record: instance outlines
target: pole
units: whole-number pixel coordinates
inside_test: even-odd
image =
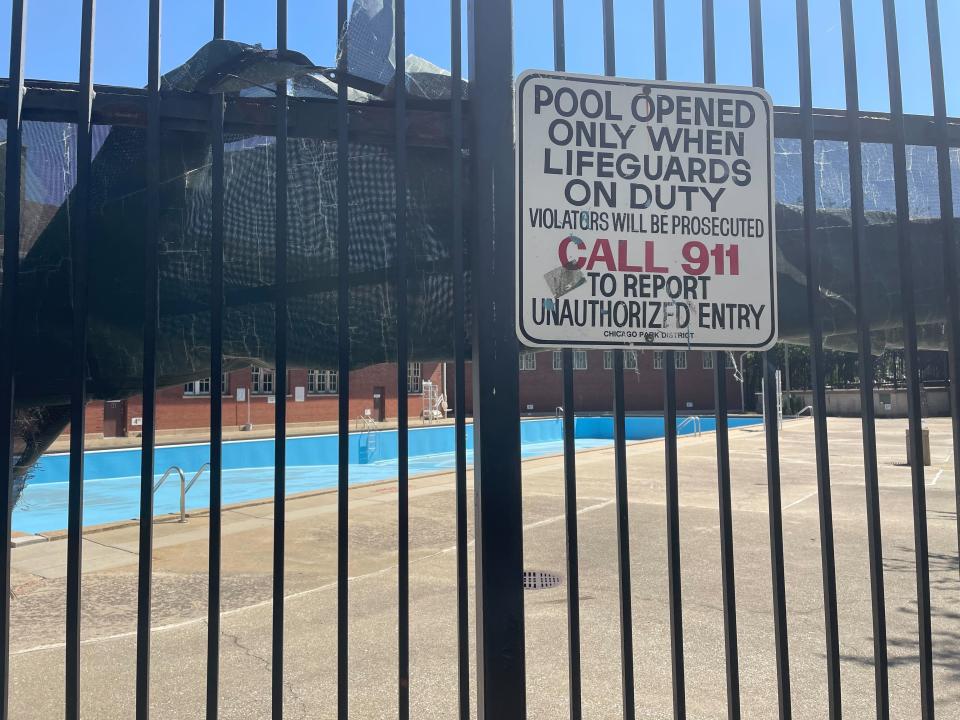
[[[785,370],[784,374],[785,378],[785,388],[784,393],[786,397],[788,405],[788,412],[790,412],[791,383],[790,370],[790,345],[785,343],[784,346],[784,354]]]
[[[526,717],[524,625],[522,571],[522,521],[520,467],[518,344],[515,332],[515,191],[514,162],[512,0],[469,0],[471,104],[484,110],[475,115],[472,130],[474,216],[473,221],[473,380],[474,416],[477,699],[478,720],[522,720]]]

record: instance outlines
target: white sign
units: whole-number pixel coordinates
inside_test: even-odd
[[[302,386],[296,386],[295,389],[295,402],[305,402],[305,388]]]
[[[776,283],[771,100],[762,89],[643,81],[531,71],[517,79],[517,331],[523,345],[606,347],[633,346],[680,349],[766,349],[776,341]]]
[[[236,398],[237,402],[242,402],[246,401],[246,388],[242,387],[238,387],[236,390]]]

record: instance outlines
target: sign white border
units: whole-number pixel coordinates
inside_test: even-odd
[[[771,96],[762,88],[711,84],[640,80],[619,77],[536,70],[527,70],[519,75],[515,83],[515,165],[516,201],[515,214],[516,248],[516,332],[521,344],[533,347],[574,347],[599,349],[622,348],[649,348],[665,350],[768,350],[776,344],[778,338],[775,204],[774,187],[774,155],[773,102]],[[642,88],[665,88],[703,92],[707,90],[756,96],[760,98],[766,111],[767,134],[768,226],[771,326],[770,336],[762,343],[747,343],[736,345],[725,343],[672,342],[620,339],[606,341],[592,340],[566,340],[560,343],[556,339],[541,340],[530,335],[523,326],[523,132],[523,89],[528,81],[539,78],[558,80],[587,81],[600,85],[636,86]]]

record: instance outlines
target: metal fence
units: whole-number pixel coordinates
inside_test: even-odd
[[[211,378],[221,376],[224,308],[224,128],[271,134],[276,136],[276,311],[277,395],[286,396],[288,207],[286,153],[291,112],[283,84],[272,99],[161,93],[160,65],[161,1],[149,1],[148,85],[145,91],[92,86],[95,0],[83,0],[79,83],[25,82],[23,68],[27,0],[13,0],[9,80],[0,89],[7,126],[0,374],[0,456],[6,474],[0,499],[5,560],[0,578],[0,679],[3,691],[0,718],[8,717],[11,511],[18,268],[21,230],[20,198],[23,182],[20,154],[23,121],[31,119],[77,123],[77,225],[72,237],[73,310],[65,704],[67,718],[80,717],[81,553],[88,261],[91,167],[94,122],[146,127],[148,204],[144,225],[146,286],[137,648],[136,718],[149,717],[156,369],[161,130],[167,125],[209,134],[213,148],[210,304]],[[517,351],[514,323],[514,221],[512,7],[510,0],[478,0],[469,6],[470,98],[465,103],[457,92],[435,110],[449,127],[453,235],[463,235],[465,201],[471,208],[472,299],[476,574],[477,692],[479,718],[525,718],[524,622]],[[960,145],[960,125],[947,117],[937,0],[925,0],[935,115],[922,117],[903,114],[895,2],[882,0],[891,111],[863,113],[859,108],[852,0],[840,0],[847,110],[817,110],[813,106],[807,0],[796,0],[800,106],[776,108],[776,136],[801,141],[804,223],[825,638],[830,718],[841,714],[840,655],[820,305],[817,289],[814,141],[845,140],[848,147],[861,388],[877,718],[889,718],[888,666],[869,313],[860,294],[866,244],[860,143],[868,141],[892,144],[909,415],[909,439],[914,457],[922,457],[921,414],[905,152],[908,144],[934,146],[937,153],[944,274],[957,277],[949,150]],[[348,717],[348,597],[350,296],[348,213],[338,213],[338,280],[339,460],[337,520],[337,716]],[[720,352],[714,361],[727,716],[741,717],[725,365]],[[665,450],[670,636],[674,718],[686,717],[674,357],[667,353],[664,377]],[[636,717],[628,512],[623,352],[614,352],[615,472],[623,718]],[[563,414],[570,716],[582,716],[573,354],[563,351]],[[459,715],[471,717],[469,678],[465,337],[455,334],[457,605]],[[792,717],[777,423],[768,412],[766,429],[769,535],[779,717]],[[206,717],[217,718],[219,702],[222,443],[221,386],[211,383],[211,468]],[[276,403],[273,581],[272,706],[276,719],[283,715],[285,478],[286,403]],[[911,467],[915,540],[921,706],[923,718],[934,718],[930,584],[923,465]],[[399,412],[399,514],[397,687],[399,716],[410,717],[407,413]],[[336,139],[338,207],[348,208],[348,141],[360,129],[348,126],[348,86],[340,82],[335,101],[311,100],[296,103],[297,133]],[[397,199],[396,301],[400,320],[396,341],[399,407],[406,408],[407,302],[406,204]],[[393,101],[368,110],[388,127],[392,122],[396,196],[405,198],[410,120],[405,83],[398,82]],[[761,0],[749,0],[749,20],[753,85],[765,85]],[[951,379],[960,377],[960,315],[955,283],[947,281],[946,297]],[[668,79],[664,0],[653,0],[652,36],[657,79]],[[714,2],[702,0],[704,81],[715,82]],[[604,71],[615,76],[614,2],[602,0]],[[461,3],[451,1],[452,88],[461,85]],[[553,0],[554,68],[565,70],[564,2]],[[403,67],[405,52],[405,0],[395,0],[395,66]],[[954,448],[960,448],[960,384],[950,384]],[[286,49],[287,2],[277,1],[277,47]],[[766,403],[776,406],[775,366],[765,362]],[[214,38],[224,37],[225,0],[214,0]],[[465,198],[462,149],[470,147],[472,194]],[[455,316],[467,317],[464,284],[455,284]],[[462,243],[454,243],[453,273],[462,278],[465,260]],[[338,0],[338,36],[345,36],[347,1]],[[350,48],[345,47],[337,69],[344,72]]]

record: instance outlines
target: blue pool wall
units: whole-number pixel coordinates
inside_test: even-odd
[[[85,479],[104,479],[140,476],[140,448],[86,451],[84,473]],[[335,465],[338,461],[337,434],[287,438],[287,466]],[[349,464],[363,464],[398,458],[397,430],[349,433]],[[274,460],[274,439],[229,440],[223,443],[223,470],[272,467]],[[170,466],[177,465],[188,473],[193,473],[209,461],[209,443],[158,446],[155,451],[155,465],[158,475]],[[455,452],[453,425],[410,428],[408,443],[411,458]],[[521,421],[521,444],[554,442],[562,440],[562,422],[554,418]],[[29,483],[64,482],[68,479],[69,453],[45,454],[35,467]],[[641,440],[662,437],[664,432],[663,418],[658,416],[626,417],[625,427],[627,440]],[[575,432],[577,438],[613,439],[613,419],[609,416],[576,417]],[[738,427],[762,422],[758,417],[729,417],[730,427]],[[715,430],[715,418],[702,417],[702,431]],[[679,431],[688,435],[696,430],[690,421]],[[468,451],[473,448],[473,433],[467,430],[466,441]],[[678,426],[685,420],[679,417]]]

